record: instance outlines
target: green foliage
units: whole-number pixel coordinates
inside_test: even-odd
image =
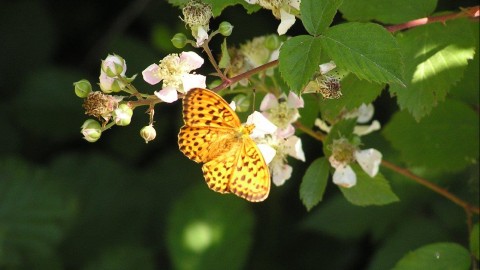
[[[390,89],[391,93],[397,96],[398,103],[401,109],[406,109],[414,116],[417,121],[424,117],[436,106],[441,102],[444,101],[447,94],[454,84],[460,81],[468,65],[468,60],[472,60],[475,50],[475,41],[473,37],[471,23],[465,20],[457,20],[449,22],[445,25],[440,23],[430,24],[412,29],[407,31],[403,34],[398,35],[397,39],[405,60],[405,73],[407,88],[396,85],[391,85]],[[475,91],[473,88],[468,91]]]
[[[309,0],[305,0],[301,2],[300,11],[302,15],[302,22],[309,34],[316,36],[324,32],[331,24],[336,13],[338,8],[343,0],[335,0],[323,1]]]
[[[480,228],[479,223],[476,223],[473,227],[471,234],[470,233],[469,245],[471,253],[475,256],[477,260],[480,259],[480,245],[479,240],[480,242],[479,226]]]
[[[320,62],[321,51],[320,46],[320,39],[310,36],[297,36],[285,41],[280,50],[279,63],[279,69],[283,78],[293,91],[299,93],[300,91],[312,77],[315,72],[318,71],[318,66]]]
[[[478,115],[467,106],[457,101],[452,101],[448,100],[443,103],[433,110],[430,115],[422,119],[421,123],[417,123],[413,117],[406,112],[397,112],[386,126],[383,132],[384,135],[400,153],[403,161],[411,166],[418,166],[425,167],[432,171],[447,172],[458,171],[473,163],[478,160],[479,152],[479,128],[478,124],[479,120]]]
[[[3,159],[0,163],[1,180],[0,185],[0,268],[13,269],[25,265],[44,264],[48,258],[55,260],[55,250],[62,239],[75,212],[76,206],[74,198],[49,180],[45,171],[35,169],[30,167],[19,160],[11,159]]]
[[[371,23],[345,23],[331,27],[327,30],[321,40],[322,49],[332,58],[339,67],[348,70],[356,75],[361,79],[381,83],[391,83],[399,85],[400,87],[404,85],[403,64],[401,60],[401,54],[396,41],[382,26]]]
[[[357,183],[354,187],[348,188],[340,187],[341,191],[347,200],[353,204],[361,206],[376,205],[383,205],[399,201],[398,197],[393,192],[388,182],[380,172],[375,177],[371,177],[367,174],[357,165],[352,165],[352,168],[356,174],[357,178]]]
[[[300,198],[307,209],[309,211],[322,200],[326,187],[329,174],[329,170],[330,166],[328,160],[323,157],[317,159],[311,163],[304,176],[300,188]]]
[[[393,269],[396,270],[404,270],[437,269],[441,270],[454,269],[462,269],[466,270],[469,269],[471,261],[467,250],[463,247],[455,243],[450,243],[447,242],[443,243],[437,243],[424,246],[413,251],[408,254],[399,261]]]
[[[350,21],[369,21],[373,20],[388,24],[394,24],[401,23],[430,15],[434,10],[437,4],[437,0],[414,0],[394,1],[372,0],[355,0],[351,1],[344,1],[340,8],[340,10],[343,16]]]
[[[231,195],[219,196],[211,191],[203,184],[185,193],[183,199],[177,201],[170,215],[167,230],[169,251],[176,269],[222,269],[226,267],[230,269],[242,269],[244,264],[247,252],[252,242],[253,217],[251,211],[246,207],[248,203],[238,200]]]

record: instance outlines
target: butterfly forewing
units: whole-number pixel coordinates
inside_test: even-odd
[[[213,92],[205,89],[195,88],[189,91],[184,98],[183,103],[183,117],[186,126],[193,126],[225,127],[238,128],[242,125],[238,117],[225,100]]]
[[[240,197],[253,202],[262,201],[268,197],[270,186],[270,176],[268,167],[255,142],[246,134],[252,130],[243,128],[238,117],[225,100],[210,90],[197,88],[189,91],[184,98],[183,105],[183,117],[185,124],[181,129],[178,138],[179,148],[187,157],[197,162],[204,163],[202,170],[207,184],[212,190],[222,193],[233,193]]]

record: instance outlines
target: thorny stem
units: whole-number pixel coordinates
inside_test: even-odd
[[[390,32],[394,32],[415,27],[422,25],[428,24],[429,23],[440,22],[444,23],[448,20],[450,20],[464,17],[477,18],[480,16],[480,6],[476,6],[474,7],[470,7],[463,10],[457,13],[450,14],[437,16],[427,17],[410,21],[405,23],[396,25],[388,26],[385,28]]]
[[[216,87],[211,90],[215,91],[218,91],[228,87],[229,86],[245,78],[247,78],[255,74],[277,65],[278,65],[278,60],[274,60],[258,67],[250,70],[246,72],[229,79],[225,80],[222,80],[222,83]]]

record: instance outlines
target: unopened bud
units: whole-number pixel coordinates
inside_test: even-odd
[[[86,98],[88,95],[92,90],[92,89],[91,85],[89,81],[85,79],[83,79],[79,81],[74,83],[74,90],[76,95],[81,98]]]
[[[281,43],[280,39],[278,35],[270,35],[266,37],[265,42],[265,47],[268,49],[272,51],[277,49],[280,47]]]
[[[140,130],[140,134],[141,136],[145,141],[147,143],[150,141],[154,140],[156,136],[156,132],[152,125],[149,125],[144,127]]]
[[[185,46],[187,42],[187,37],[182,33],[178,33],[174,35],[174,36],[171,40],[172,44],[177,48],[181,49],[181,48],[185,47]]]
[[[125,75],[126,69],[126,64],[125,60],[121,57],[117,55],[108,55],[106,59],[102,60],[101,69],[108,77],[112,77],[121,76]]]
[[[127,104],[123,103],[119,105],[117,109],[115,109],[113,115],[115,124],[119,126],[126,126],[130,124],[133,113],[133,110]]]
[[[85,140],[89,142],[96,142],[101,136],[102,131],[101,126],[99,122],[93,119],[87,119],[81,127],[81,132],[83,135]]]
[[[233,25],[226,21],[225,21],[221,23],[220,24],[218,29],[220,33],[224,36],[230,36],[233,30]]]

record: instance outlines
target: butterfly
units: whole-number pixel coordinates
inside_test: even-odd
[[[180,130],[178,137],[179,149],[190,159],[198,163],[203,163],[202,169],[205,180],[209,188],[219,193],[232,193],[251,202],[259,202],[265,200],[268,196],[270,188],[270,174],[268,166],[260,150],[250,136],[255,126],[251,124],[242,125],[237,115],[223,98],[211,90],[199,88],[195,88],[188,91],[183,100],[183,115],[184,125]]]

